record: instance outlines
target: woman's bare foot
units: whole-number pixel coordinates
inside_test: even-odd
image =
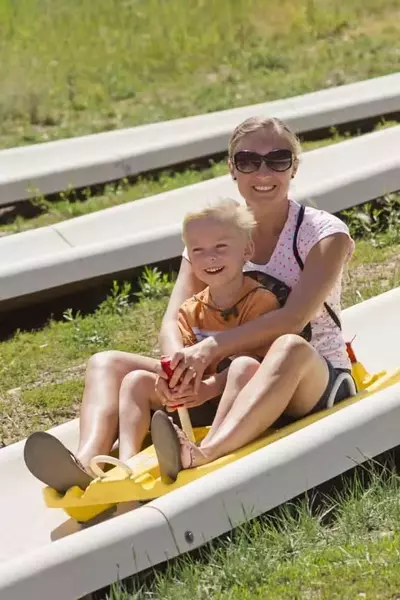
[[[212,458],[190,441],[179,427],[175,426],[172,421],[164,411],[158,410],[153,416],[151,423],[151,434],[159,465],[161,478],[163,482],[169,484],[177,479],[180,470],[196,467],[204,464],[210,462]]]

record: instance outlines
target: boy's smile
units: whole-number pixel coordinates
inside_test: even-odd
[[[234,289],[240,288],[243,280],[242,269],[245,262],[251,257],[253,250],[253,243],[247,239],[245,234],[232,224],[214,217],[205,216],[188,223],[186,231],[186,241],[189,258],[191,262],[193,271],[198,279],[209,286],[214,296],[218,289],[218,297],[222,291],[230,296]]]

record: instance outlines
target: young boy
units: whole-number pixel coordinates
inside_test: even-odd
[[[262,287],[258,282],[243,274],[243,266],[253,253],[252,231],[256,223],[249,209],[232,200],[226,199],[209,206],[198,212],[187,214],[183,223],[183,238],[194,273],[198,279],[206,285],[204,290],[185,301],[179,310],[178,323],[184,346],[192,345],[214,332],[238,326],[264,313],[278,308],[278,302],[274,294]],[[124,379],[124,392],[121,396],[120,415],[120,459],[124,461],[139,451],[150,422],[151,412],[160,408],[160,398],[155,392],[157,374],[145,371],[135,371]],[[211,425],[217,411],[219,398],[210,398],[199,406],[188,409],[193,426]],[[211,364],[205,373],[206,378],[203,382],[206,387],[212,388],[214,374],[229,366],[229,361],[224,360],[221,364]],[[260,348],[252,354],[257,357],[264,357],[269,348]],[[175,404],[185,404],[185,398],[176,400]]]

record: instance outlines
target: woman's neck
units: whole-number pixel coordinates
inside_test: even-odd
[[[276,206],[271,206],[269,210],[260,215],[254,214],[257,221],[257,226],[255,232],[255,236],[258,235],[264,239],[269,238],[278,238],[284,227],[288,217],[289,207],[289,201],[287,198],[285,202],[281,202]]]
[[[269,262],[274,252],[280,236],[288,217],[289,205],[289,201],[281,203],[279,207],[269,211],[261,215],[255,214],[257,225],[253,233],[253,241],[255,246],[255,250],[251,261],[255,264],[265,265]]]
[[[244,277],[243,273],[238,273],[238,275],[231,281],[221,286],[214,286],[210,285],[209,288],[210,299],[215,307],[222,310],[229,308],[235,305],[240,298],[241,289],[242,289],[244,281]]]

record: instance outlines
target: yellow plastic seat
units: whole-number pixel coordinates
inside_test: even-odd
[[[85,491],[75,486],[62,495],[49,487],[44,489],[44,501],[49,508],[61,508],[71,517],[81,522],[87,522],[117,503],[132,501],[148,501],[166,494],[210,473],[282,438],[328,415],[338,411],[400,381],[400,369],[388,373],[384,371],[371,376],[358,362],[352,372],[359,392],[355,395],[332,407],[309,416],[281,429],[269,429],[264,436],[240,449],[209,464],[180,472],[176,481],[170,484],[162,483],[154,446],[149,446],[127,463],[127,467],[116,466],[102,476],[93,480]],[[197,428],[195,432],[196,442],[202,441],[209,428]]]

